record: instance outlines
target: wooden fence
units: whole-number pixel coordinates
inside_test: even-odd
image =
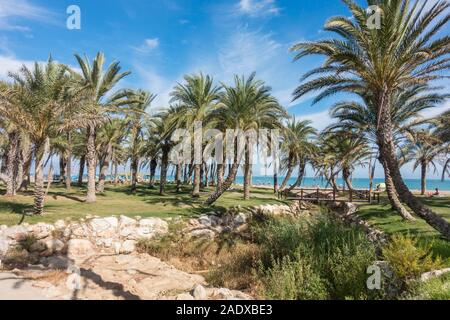
[[[278,199],[294,200],[311,201],[319,203],[320,202],[332,202],[347,201],[353,203],[353,202],[372,203],[374,200],[380,203],[380,192],[372,191],[365,189],[340,190],[332,189],[310,188],[297,188],[289,192],[283,191],[278,192]]]

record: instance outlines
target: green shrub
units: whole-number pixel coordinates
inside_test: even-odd
[[[260,291],[260,295],[266,299],[275,300],[322,300],[327,299],[328,295],[326,286],[320,276],[315,272],[312,264],[298,256],[292,260],[289,256],[285,256],[282,260],[273,262],[271,268],[267,270],[262,269],[260,272],[263,276],[261,281],[262,285]]]
[[[435,269],[439,269],[442,263],[440,257],[434,258],[431,253],[430,244],[426,246],[418,246],[417,240],[408,236],[399,235],[395,235],[387,245],[383,249],[383,255],[387,262],[388,261],[396,276],[406,286],[409,281],[419,278],[422,273]]]
[[[320,283],[325,286],[329,297],[336,299],[361,299],[370,298],[378,294],[367,289],[366,282],[368,276],[366,272],[368,267],[376,260],[376,249],[361,230],[345,226],[342,222],[327,215],[323,215],[311,220],[303,221],[288,219],[271,219],[252,228],[255,240],[261,248],[261,263],[260,272],[271,279],[278,279],[280,287],[289,288],[288,281],[282,282],[282,278],[292,278],[292,270],[304,270],[298,266],[305,266],[306,260],[314,271],[315,277],[321,278]],[[280,268],[279,262],[288,257],[290,262],[286,269]],[[279,292],[272,287],[278,282],[262,282],[271,288],[269,292]],[[288,296],[292,296],[292,290],[288,290]],[[303,257],[301,261],[297,261],[299,257]]]
[[[450,300],[450,273],[447,273],[439,277],[434,278],[426,282],[417,281],[412,284],[408,294],[401,298],[409,300]]]
[[[30,234],[27,234],[23,240],[21,240],[19,244],[21,248],[26,250],[29,251],[30,251],[31,246],[35,243],[36,243],[37,240],[35,236]]]

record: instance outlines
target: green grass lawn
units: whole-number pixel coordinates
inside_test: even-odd
[[[271,190],[257,189],[252,189],[252,199],[247,201],[242,200],[242,193],[238,191],[225,193],[216,203],[214,207],[203,207],[202,203],[213,188],[203,190],[200,199],[194,199],[190,196],[191,186],[185,186],[183,192],[176,194],[173,185],[168,185],[166,195],[161,197],[156,189],[150,189],[145,186],[139,186],[136,194],[131,194],[128,186],[106,186],[106,192],[98,195],[96,204],[88,204],[84,202],[85,192],[84,188],[73,187],[71,192],[67,193],[63,186],[53,185],[50,190],[45,200],[45,212],[44,216],[26,217],[24,222],[32,223],[43,222],[53,222],[59,219],[79,219],[89,215],[107,216],[114,215],[119,215],[149,217],[190,217],[213,211],[223,211],[227,208],[234,206],[248,206],[280,203]],[[17,224],[22,218],[23,210],[32,208],[33,201],[32,190],[10,198],[0,195],[0,224],[11,225]],[[4,190],[0,188],[0,194],[4,194]]]
[[[399,233],[418,237],[420,243],[424,245],[431,244],[432,250],[436,255],[440,255],[445,260],[445,264],[450,267],[450,242],[441,238],[439,233],[432,228],[423,220],[419,218],[413,222],[406,222],[397,214],[392,209],[386,197],[383,197],[381,204],[377,205],[361,205],[359,214],[375,226],[389,234],[395,234]],[[450,197],[429,198],[421,197],[422,201],[436,212],[449,221],[450,221]]]

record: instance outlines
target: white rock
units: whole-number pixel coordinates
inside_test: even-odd
[[[134,226],[138,223],[137,220],[133,219],[123,215],[121,215],[119,219],[119,226],[121,229],[127,227]]]
[[[139,226],[142,227],[148,227],[152,229],[155,233],[160,234],[164,234],[168,232],[168,223],[165,221],[159,218],[147,218],[139,221]]]
[[[29,230],[35,238],[39,240],[49,237],[55,229],[56,228],[52,225],[43,223],[39,223],[35,225],[28,228],[31,230]]]
[[[3,236],[10,239],[17,241],[21,241],[25,239],[27,237],[28,233],[27,228],[23,226],[13,226],[3,230]]]
[[[82,239],[72,239],[68,242],[67,247],[67,256],[71,259],[77,260],[81,260],[86,259],[94,255],[95,253],[92,243],[88,240]]]
[[[136,238],[137,236],[137,228],[128,226],[130,227],[125,227],[121,229],[119,233],[121,237],[128,238]]]
[[[116,254],[120,254],[121,247],[121,243],[119,242],[115,242],[113,243],[114,251]]]
[[[54,227],[57,229],[61,229],[61,230],[66,228],[66,224],[64,220],[58,220],[54,223]]]
[[[192,292],[192,296],[197,300],[205,300],[207,297],[206,289],[201,285],[197,285],[193,288]]]
[[[136,228],[136,234],[132,234],[128,236],[128,239],[134,240],[142,238],[145,239],[149,239],[155,236],[155,232],[149,227],[138,227],[140,228]]]
[[[65,246],[64,242],[58,239],[50,239],[45,241],[46,247],[53,252],[59,253],[59,252],[63,251],[63,250]]]
[[[10,245],[11,245],[12,241],[7,239],[0,239],[0,256],[5,255],[9,249]]]
[[[245,224],[247,220],[247,216],[243,213],[238,213],[234,218],[233,220],[235,225],[238,226]]]
[[[123,242],[120,249],[120,253],[128,254],[134,252],[135,250],[136,241],[132,240],[127,240]]]
[[[178,294],[175,298],[175,300],[195,300],[193,296],[191,294],[187,293],[180,293],[182,294]]]
[[[198,219],[199,223],[204,226],[210,227],[212,226],[212,222],[209,216],[205,215],[201,215]]]
[[[115,217],[109,217],[105,218],[98,218],[92,219],[89,223],[90,226],[92,230],[97,236],[102,237],[110,237],[114,236],[117,231],[118,223],[118,219]]]

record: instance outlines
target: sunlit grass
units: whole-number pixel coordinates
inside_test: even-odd
[[[168,185],[166,195],[160,196],[157,189],[151,189],[141,184],[135,194],[131,194],[129,186],[106,186],[105,193],[97,195],[97,203],[89,204],[84,202],[85,188],[72,187],[71,192],[67,192],[63,186],[54,185],[50,190],[45,202],[45,211],[44,216],[26,217],[24,221],[29,223],[46,222],[53,222],[59,219],[79,219],[89,215],[107,216],[118,215],[149,217],[191,217],[203,213],[215,211],[223,211],[227,208],[234,206],[250,206],[271,203],[279,203],[272,190],[252,189],[252,198],[245,202],[241,191],[227,191],[216,203],[213,207],[206,207],[201,204],[214,188],[204,189],[199,199],[193,199],[190,194],[191,186],[185,186],[180,194],[176,194],[174,185]],[[32,192],[28,191],[11,198],[0,196],[0,224],[12,225],[16,224],[21,220],[24,210],[32,208],[33,202]]]

